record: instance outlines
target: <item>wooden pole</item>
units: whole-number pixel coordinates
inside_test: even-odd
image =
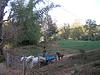
[[[40,62],[39,53],[38,56],[38,70],[40,67]]]
[[[24,58],[23,65],[23,75],[26,75],[26,63],[25,65],[26,62]]]
[[[10,67],[11,65],[11,60],[10,55],[7,51],[7,62],[6,60],[7,67]]]
[[[48,75],[51,75],[51,67],[50,69],[51,66],[50,65],[51,63],[49,61],[48,66]]]

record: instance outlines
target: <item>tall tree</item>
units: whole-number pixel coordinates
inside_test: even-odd
[[[54,24],[50,15],[47,14],[49,13],[47,13],[43,23],[43,25],[42,29],[43,27],[42,31],[44,39],[45,43],[46,42],[54,38],[54,34],[55,36],[57,32],[57,27],[55,23]]]
[[[47,15],[47,23],[48,27],[47,32],[47,38],[50,40],[51,37],[57,33],[57,28],[55,23],[53,23],[53,22],[50,15]]]
[[[17,30],[16,34],[17,32],[17,37],[16,35],[17,38],[13,41],[17,42],[14,44],[18,44],[16,45],[21,44],[21,45],[36,44],[37,43],[40,37],[40,27],[38,22],[38,18],[37,14],[33,11],[33,8],[35,8],[36,4],[37,3],[39,2],[32,2],[35,0],[29,0],[28,4],[26,6],[25,4],[25,0],[18,0],[11,3],[12,7],[11,11],[12,9],[12,15],[11,13],[12,18],[12,22],[15,23],[13,24],[17,26],[15,26]]]
[[[0,54],[3,55],[2,46],[3,41],[2,30],[3,18],[5,14],[4,15],[4,10],[7,5],[7,4],[9,0],[0,0]]]
[[[14,41],[16,41],[21,43],[26,42],[28,42],[32,44],[36,44],[39,40],[40,36],[40,24],[42,20],[40,19],[44,17],[45,12],[47,12],[51,9],[57,6],[52,3],[49,5],[47,5],[47,6],[40,9],[37,9],[37,5],[41,2],[44,2],[41,0],[28,0],[30,1],[26,4],[25,5],[25,0],[17,0],[11,3],[12,7],[11,11],[12,10],[11,18],[12,16],[12,23],[13,21],[14,25],[17,25],[14,27],[17,27],[17,31],[19,31],[17,36],[18,39]]]

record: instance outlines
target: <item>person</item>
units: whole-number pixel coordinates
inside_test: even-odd
[[[43,53],[43,57],[46,57],[47,55],[46,47],[44,45],[43,50],[44,48]]]

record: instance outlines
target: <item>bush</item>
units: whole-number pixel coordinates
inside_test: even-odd
[[[20,42],[16,45],[21,46],[32,45],[34,44],[33,41],[29,40],[24,40]]]
[[[0,63],[4,61],[4,58],[1,54],[0,57]]]

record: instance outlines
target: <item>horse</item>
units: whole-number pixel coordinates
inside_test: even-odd
[[[32,56],[27,56],[29,57],[24,56],[26,57],[22,57],[21,60],[21,61],[25,61],[26,64],[29,65],[30,69],[31,68],[35,65],[39,63],[44,63],[46,60],[47,59],[41,56],[36,57]]]
[[[22,56],[20,60],[21,62],[26,61],[27,57],[26,56],[23,56],[23,58]]]
[[[40,62],[40,66],[45,63],[46,60],[47,59],[41,56],[39,56],[37,57],[30,58],[30,63],[29,61],[30,68],[34,67],[35,65],[39,65]]]
[[[61,60],[64,56],[64,55],[58,52],[56,52],[57,57],[58,55],[58,60]]]
[[[24,62],[29,62],[31,58],[34,58],[34,56],[25,56],[21,57],[21,61],[20,59],[21,62],[26,61]]]

